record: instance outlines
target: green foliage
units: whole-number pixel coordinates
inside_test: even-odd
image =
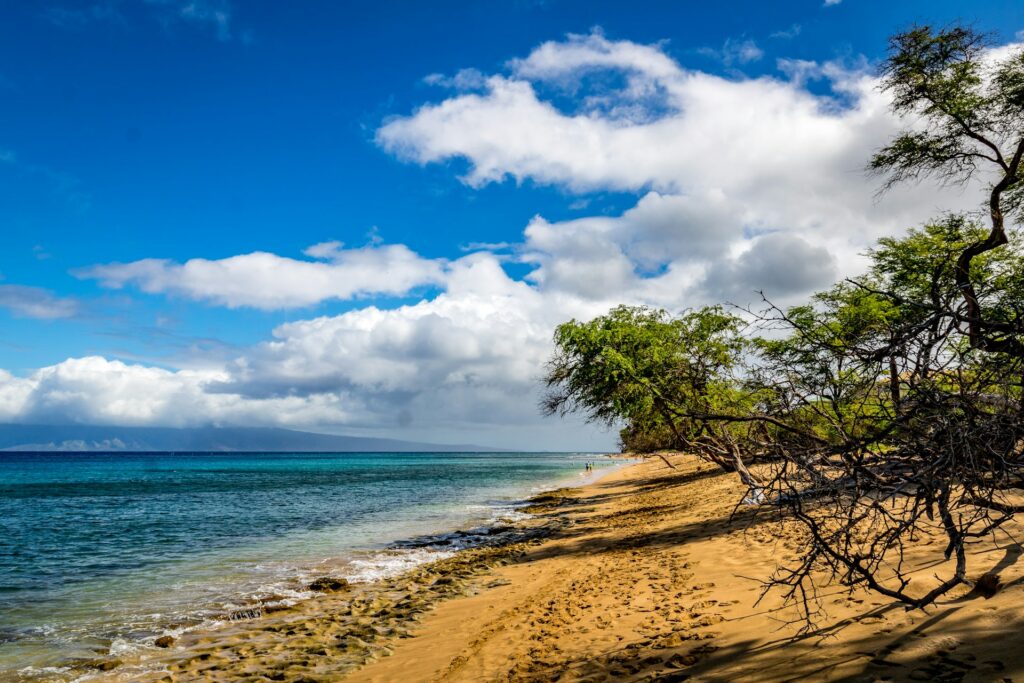
[[[645,418],[632,420],[619,431],[619,444],[622,452],[637,453],[650,453],[663,450],[671,450],[677,447],[676,438],[671,429],[663,419],[656,415],[651,414]]]
[[[618,421],[643,421],[653,414],[664,418],[670,407],[682,404],[707,406],[717,387],[735,366],[745,344],[740,334],[741,320],[718,307],[705,308],[674,318],[665,311],[641,307],[621,306],[585,324],[574,320],[558,327],[555,334],[556,355],[549,364],[545,381],[549,391],[542,406],[548,414],[583,413],[589,420],[612,424]]]
[[[955,266],[958,256],[971,245],[983,240],[987,231],[983,226],[960,215],[954,214],[909,232],[905,238],[883,238],[876,249],[870,252],[872,259],[871,277],[878,288],[884,290],[901,302],[901,319],[908,320],[921,317],[942,308],[956,312],[960,292],[955,281]],[[1024,258],[1017,240],[1013,240],[1005,247],[980,254],[971,260],[970,280],[975,281],[981,316],[992,325],[1006,324],[1018,319],[1022,312],[1021,303],[1024,298]]]
[[[912,229],[902,238],[889,237],[880,239],[877,247],[869,252],[872,262],[870,273],[888,291],[910,300],[927,301],[931,295],[933,277],[937,274],[940,288],[944,293],[953,287],[953,265],[960,252],[970,244],[984,237],[986,230],[976,223],[972,223],[963,216],[954,214],[946,217],[942,220],[930,223],[919,229]]]
[[[773,306],[742,319],[716,306],[675,316],[657,309],[619,307],[592,321],[565,323],[555,333],[556,355],[550,363],[544,407],[549,414],[583,413],[590,420],[622,424],[622,447],[642,452],[673,445],[737,471],[750,490],[749,499],[786,507],[812,539],[796,566],[773,579],[811,615],[807,600],[812,574],[825,567],[847,585],[862,584],[911,606],[925,606],[966,579],[966,540],[987,536],[1024,507],[1007,502],[1006,492],[1024,487],[1024,253],[1005,217],[1024,213],[1024,51],[992,58],[983,35],[961,26],[937,31],[924,25],[895,36],[882,76],[896,113],[913,117],[916,123],[873,157],[868,168],[887,175],[889,184],[932,174],[949,181],[967,181],[982,167],[989,185],[987,225],[962,215],[947,215],[899,237],[883,238],[868,254],[870,267],[864,275],[813,295],[806,304],[785,309]],[[955,557],[954,573],[923,594],[913,591],[904,561],[905,545],[934,532],[944,534],[948,544],[936,565]],[[762,464],[754,476],[742,459]],[[765,331],[760,338],[747,334],[755,324]]]
[[[936,32],[929,26],[919,26],[890,38],[890,56],[883,68],[888,90],[893,94],[892,108],[898,113],[910,113],[922,108],[926,116],[939,114],[957,118],[969,125],[987,125],[990,119],[986,110],[990,99],[984,87],[980,59],[987,42],[986,36],[968,28],[958,26]]]
[[[890,42],[890,56],[882,66],[884,89],[892,95],[892,108],[897,114],[914,116],[924,127],[905,131],[873,156],[868,169],[888,176],[888,185],[933,174],[954,182],[962,182],[972,177],[980,166],[996,167],[1008,178],[1001,190],[1007,214],[1019,210],[1024,196],[1020,188],[1019,161],[1015,162],[1024,129],[1024,52],[1017,51],[993,65],[985,60],[986,36],[969,28],[955,27],[941,30],[920,26],[894,36]]]

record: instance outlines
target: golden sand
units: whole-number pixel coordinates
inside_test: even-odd
[[[411,683],[422,681],[880,681],[884,680],[985,681],[1024,680],[1024,570],[1016,564],[1021,547],[1004,534],[978,548],[972,559],[973,572],[997,571],[1006,586],[989,600],[965,588],[927,609],[910,611],[875,594],[822,585],[826,614],[811,632],[800,633],[795,614],[772,592],[757,604],[762,582],[800,543],[799,530],[767,521],[751,523],[751,507],[732,514],[743,490],[737,479],[684,456],[672,456],[676,471],[657,458],[614,472],[596,484],[547,496],[536,506],[532,528],[546,537],[470,551],[419,569],[389,585],[342,590],[263,617],[184,637],[164,652],[105,674],[119,680],[368,681]],[[139,675],[139,664],[162,669],[160,674]]]

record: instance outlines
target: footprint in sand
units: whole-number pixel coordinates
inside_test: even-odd
[[[914,653],[920,655],[941,655],[950,653],[959,648],[962,643],[956,638],[949,636],[941,637],[929,637],[918,642],[906,648],[907,653]]]

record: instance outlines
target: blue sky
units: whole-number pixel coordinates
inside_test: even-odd
[[[556,320],[593,314],[620,300],[674,308],[737,295],[726,284],[756,272],[773,284],[783,259],[803,249],[823,267],[778,282],[780,297],[797,296],[853,269],[866,241],[972,199],[910,190],[886,207],[866,206],[870,188],[858,173],[868,151],[892,129],[869,82],[889,34],[914,22],[968,21],[1010,43],[1024,26],[1024,12],[1017,2],[676,2],[286,3],[197,0],[3,2],[0,26],[0,363],[0,418],[10,421],[98,422],[116,424],[276,424],[329,431],[556,448],[604,447],[614,440],[610,432],[538,419],[534,386]],[[740,131],[750,131],[743,112],[761,122],[756,140],[788,135],[808,148],[750,173],[788,179],[797,197],[811,172],[865,189],[842,198],[836,226],[825,226],[821,206],[795,207],[783,190],[747,204],[732,218],[717,213],[741,192],[703,171],[701,125],[716,129],[714,106]],[[601,134],[602,129],[652,136],[677,123],[678,150]],[[530,334],[518,342],[528,359],[497,350],[509,335],[487,338],[503,324]],[[495,317],[468,324],[485,295]],[[142,410],[118,408],[159,384]],[[214,402],[194,415],[182,407],[199,397]],[[657,254],[667,234],[680,251]],[[262,252],[264,260],[220,261]],[[206,259],[193,272],[180,267],[191,259]],[[710,239],[734,228],[733,241]]]

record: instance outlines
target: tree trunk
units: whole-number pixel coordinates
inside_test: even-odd
[[[1006,168],[1004,176],[992,189],[989,202],[991,230],[985,239],[968,246],[958,257],[955,270],[955,282],[967,307],[968,338],[971,348],[992,351],[1010,352],[1020,354],[1024,349],[1016,339],[1012,337],[995,340],[985,334],[980,307],[976,291],[970,277],[970,270],[973,258],[1006,244],[1008,240],[1005,230],[1001,201],[1002,193],[1017,181],[1017,174],[1024,151],[1024,140],[1021,140],[1010,163]]]

